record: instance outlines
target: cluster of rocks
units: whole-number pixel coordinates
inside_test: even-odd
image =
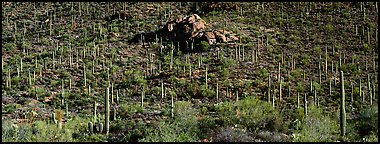
[[[181,17],[172,21],[169,21],[161,30],[161,31],[168,39],[178,41],[178,42],[205,41],[209,43],[211,45],[217,43],[225,43],[237,41],[239,40],[239,37],[232,33],[224,30],[214,30],[208,25],[207,25],[205,21],[196,14],[192,14],[192,15],[184,17]]]

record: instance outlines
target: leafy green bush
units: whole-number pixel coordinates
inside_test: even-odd
[[[362,110],[360,112],[359,119],[358,117],[359,124],[357,128],[361,136],[366,136],[372,134],[378,135],[378,108],[377,106],[375,107],[369,107],[365,108]]]
[[[141,105],[137,103],[138,104],[122,104],[118,109],[118,113],[121,118],[126,118],[130,116],[132,115],[130,114],[142,112],[143,109],[142,109]]]
[[[197,114],[198,116],[198,111],[191,106],[193,105],[189,102],[183,101],[179,101],[174,104],[176,105],[175,106],[174,111],[175,117],[173,121],[167,121],[163,120],[159,122],[157,128],[148,133],[146,137],[142,139],[142,141],[153,142],[193,142],[199,139],[198,138],[197,136],[199,131],[198,126],[198,122],[196,118]]]
[[[313,105],[310,105],[308,109],[308,114],[302,122],[300,131],[296,132],[293,141],[298,142],[330,142],[335,140],[332,136],[337,135],[339,132],[339,122],[335,121],[328,116],[326,116],[323,114],[321,109],[319,109]]]
[[[16,103],[10,103],[12,104],[2,105],[3,113],[4,114],[9,114],[14,112],[18,109],[21,108],[21,105]]]
[[[195,45],[196,50],[203,51],[209,51],[210,46],[208,42],[204,41],[201,41],[201,42]]]
[[[2,141],[6,141],[29,142],[66,142],[77,141],[77,139],[74,139],[73,136],[78,134],[84,136],[83,134],[86,129],[87,124],[86,122],[90,119],[84,119],[79,117],[75,117],[75,118],[63,124],[62,129],[58,128],[57,124],[50,124],[45,121],[36,121],[32,124],[27,123],[17,124],[13,124],[13,122],[7,120],[2,122]]]
[[[198,126],[199,129],[198,136],[200,139],[208,138],[210,133],[211,133],[218,128],[218,124],[217,126],[215,119],[216,121],[216,119],[208,115],[204,115],[204,117],[203,115],[200,121],[199,119]]]
[[[260,78],[264,78],[268,77],[269,74],[267,69],[263,68],[264,69],[259,69],[258,73],[257,74],[258,77]]]
[[[202,85],[201,84],[200,89],[199,91],[201,96],[203,97],[207,97],[211,98],[212,97],[216,97],[215,90],[211,89],[210,84],[207,88],[206,85]]]
[[[259,129],[265,129],[274,131],[278,131],[283,129],[281,126],[282,118],[279,112],[274,109],[269,103],[256,99],[253,97],[249,96],[241,100],[236,103],[236,107],[230,102],[221,103],[215,106],[216,111],[217,109],[218,118],[222,121],[224,126],[229,126],[237,124],[241,125],[246,128],[250,131],[253,132]]]

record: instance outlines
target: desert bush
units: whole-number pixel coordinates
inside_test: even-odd
[[[118,113],[121,118],[126,118],[131,116],[132,114],[142,112],[143,109],[142,109],[140,104],[122,104],[118,109]]]
[[[367,136],[371,134],[373,134],[377,135],[378,133],[378,110],[377,106],[372,106],[374,107],[368,107],[361,110],[359,115],[358,120],[359,123],[357,127],[358,130],[360,135],[363,136]]]
[[[195,49],[199,51],[209,51],[210,47],[209,43],[205,41],[201,41],[201,42],[195,45]]]
[[[208,115],[202,115],[202,118],[199,120],[198,125],[199,130],[198,135],[199,138],[201,139],[208,138],[210,134],[218,128],[219,128],[217,124],[216,123],[215,118]]]
[[[269,103],[256,99],[253,97],[250,96],[238,101],[235,106],[230,102],[226,102],[216,105],[216,109],[219,119],[223,121],[223,126],[240,125],[246,127],[249,131],[253,132],[259,129],[271,130],[272,131],[277,131],[281,130],[282,117],[281,117],[279,112],[274,109]]]
[[[147,133],[146,137],[142,139],[142,141],[151,142],[193,142],[197,140],[199,140],[198,139],[197,135],[199,130],[198,127],[198,123],[196,119],[197,114],[198,116],[198,111],[191,106],[193,105],[189,102],[183,101],[179,101],[174,104],[176,105],[175,106],[174,110],[175,118],[171,121],[167,121],[163,120],[159,122],[159,123],[156,130],[155,128],[152,132]]]
[[[338,134],[339,132],[339,125],[338,121],[334,121],[334,119],[330,118],[330,117],[323,114],[321,109],[319,109],[313,105],[311,105],[308,109],[308,114],[303,120],[301,126],[301,130],[295,133],[296,136],[294,137],[293,141],[298,142],[329,142],[334,141],[334,140],[333,136]]]
[[[213,142],[250,142],[254,141],[254,138],[250,136],[249,132],[247,132],[244,130],[239,129],[235,128],[228,127],[226,128],[221,128],[212,136]]]
[[[213,90],[210,86],[209,84],[207,88],[206,85],[201,85],[200,88],[199,92],[200,92],[199,94],[203,97],[207,97],[212,98],[210,97],[214,97],[216,96],[215,92],[216,94],[215,90]]]
[[[81,134],[86,130],[86,121],[90,121],[88,119],[84,119],[79,117],[76,117],[70,121],[64,122],[62,129],[58,128],[57,124],[51,124],[45,121],[36,121],[31,124],[27,123],[15,124],[11,121],[7,120],[3,121],[2,128],[2,141],[6,141],[29,142],[66,142],[79,141],[72,136],[76,135]]]

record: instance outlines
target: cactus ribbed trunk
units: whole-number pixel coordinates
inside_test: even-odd
[[[119,104],[119,88],[116,92],[116,104]]]
[[[94,102],[94,123],[96,123],[97,117],[97,104],[98,103]]]
[[[62,79],[61,83],[62,81],[62,89],[61,96],[62,94],[62,99],[64,99],[64,81]]]
[[[275,97],[276,93],[275,92],[276,92],[274,88],[273,90],[274,94],[273,92],[272,99],[272,107],[275,107]]]
[[[208,86],[207,81],[208,83],[207,79],[208,79],[207,75],[209,74],[207,72],[208,70],[206,65],[205,76],[205,81],[206,89],[208,89]]]
[[[268,93],[267,91],[268,95],[268,102],[270,102],[270,97],[271,83],[271,78],[269,73],[268,78]]]
[[[219,86],[217,82],[216,89],[216,101],[218,101],[219,97],[219,92],[218,89],[219,91]]]
[[[66,116],[67,118],[69,115],[69,109],[68,111],[69,107],[68,109],[68,103],[66,103],[65,108],[66,112],[65,110]]]
[[[91,122],[88,123],[88,128],[90,133],[93,133],[93,123]]]
[[[110,111],[109,96],[109,91],[110,87],[108,86],[106,89],[105,105],[105,127],[106,135],[110,134],[109,133],[109,125],[110,115]]]
[[[281,103],[282,99],[282,84],[281,83],[282,81],[280,79],[279,83],[280,81],[279,86],[279,100]]]
[[[87,84],[86,80],[87,82],[86,75],[86,67],[84,63],[83,70],[84,83],[84,87],[86,87],[86,82]]]
[[[236,91],[236,101],[237,103],[239,98],[238,95],[238,91]]]
[[[364,104],[364,95],[362,95],[362,89],[361,78],[359,81],[359,97],[362,97],[362,101]]]
[[[111,83],[111,88],[110,92],[111,100],[111,104],[115,103],[114,102],[113,91],[113,83]]]
[[[142,89],[141,100],[141,107],[144,108],[144,98],[145,92],[145,88],[143,85]]]
[[[371,85],[370,78],[371,78],[369,74],[367,76],[367,86],[369,97],[370,105],[372,105],[372,96]]]
[[[317,92],[315,86],[314,89],[314,105],[317,105]]]
[[[352,82],[351,83],[351,105],[353,105],[353,100],[354,90],[354,86]]]
[[[299,92],[297,92],[297,108],[299,108],[300,104],[300,98],[299,100],[300,96],[299,98]]]
[[[341,136],[343,137],[345,136],[346,128],[346,118],[345,103],[345,99],[344,82],[343,71],[340,71],[340,75],[341,87],[341,97],[340,114],[340,124]]]
[[[331,97],[332,93],[332,83],[330,79],[329,81],[329,94]]]
[[[171,94],[171,116],[173,119],[174,115],[174,101],[173,94]]]
[[[305,92],[304,97],[304,111],[306,117],[308,113],[307,108],[307,96]]]
[[[163,80],[161,83],[161,97],[163,100],[164,96],[164,89]]]

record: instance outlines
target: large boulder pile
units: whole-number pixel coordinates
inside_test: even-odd
[[[204,41],[208,42],[211,45],[217,43],[225,43],[229,42],[238,41],[239,39],[235,34],[228,32],[224,30],[214,30],[209,26],[208,26],[204,20],[200,18],[197,14],[193,14],[193,15],[182,17],[172,21],[170,21],[163,27],[161,31],[168,39],[180,42]],[[205,30],[208,29],[208,31]]]

